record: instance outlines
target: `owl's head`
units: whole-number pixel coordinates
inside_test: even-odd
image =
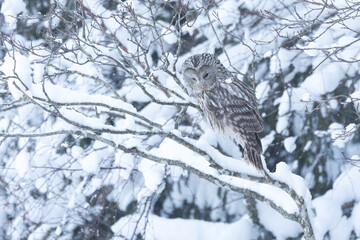
[[[191,90],[195,94],[203,92],[209,90],[214,87],[217,79],[217,64],[220,64],[219,60],[211,54],[204,53],[202,54],[194,55],[188,58],[183,64],[182,69],[182,73],[185,83]]]

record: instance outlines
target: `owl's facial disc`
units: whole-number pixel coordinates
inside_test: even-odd
[[[203,85],[203,91],[209,90],[215,85],[216,79],[216,68],[210,66],[204,65],[198,71],[200,79],[200,81]]]
[[[206,91],[210,89],[215,85],[216,75],[216,70],[213,68],[209,66],[205,65],[198,69],[193,69],[189,68],[184,71],[183,75],[184,79],[189,87],[190,87],[193,93],[200,93]]]

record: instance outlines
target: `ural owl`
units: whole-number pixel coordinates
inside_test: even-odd
[[[257,108],[257,103],[254,91],[241,81],[231,74],[220,62],[215,56],[211,54],[204,53],[189,57],[182,65],[182,72],[183,78],[186,84],[198,101],[200,106],[204,113],[204,118],[215,131],[220,134],[231,138],[241,145],[244,150],[244,158],[259,170],[263,172],[263,167],[261,158],[262,148],[261,142],[257,134],[263,130],[263,126],[262,119]]]

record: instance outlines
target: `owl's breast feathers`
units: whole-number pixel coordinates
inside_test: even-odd
[[[225,125],[224,122],[224,114],[225,110],[217,100],[218,99],[214,98],[209,94],[212,91],[207,91],[201,93],[196,96],[198,100],[200,107],[203,111],[205,120],[207,121],[212,128],[214,130],[223,134]]]
[[[206,121],[210,124],[213,129],[224,133],[225,127],[229,127],[238,133],[245,134],[249,132],[261,132],[263,129],[263,124],[262,119],[257,108],[257,104],[255,96],[251,90],[244,84],[238,80],[228,84],[220,83],[222,88],[214,88],[208,91],[203,92],[197,96],[200,106],[204,112]],[[239,88],[245,86],[245,88]]]

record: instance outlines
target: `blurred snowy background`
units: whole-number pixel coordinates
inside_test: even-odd
[[[360,72],[360,4],[359,0],[244,0],[192,1],[48,0],[0,0],[0,239],[152,239],[156,240],[197,239],[217,240],[264,239],[314,239],[309,232],[319,239],[341,240],[360,239],[360,149],[359,124]],[[239,78],[255,88],[265,127],[260,136],[264,147],[264,157],[272,180],[265,178],[244,162],[240,149],[231,141],[215,135],[202,120],[198,106],[181,82],[181,65],[188,56],[205,52],[213,53]]]

